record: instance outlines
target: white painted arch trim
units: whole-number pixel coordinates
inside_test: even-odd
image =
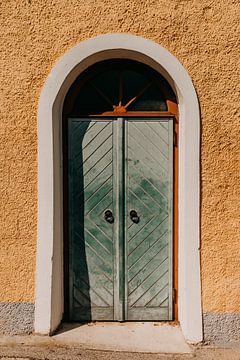
[[[82,42],[66,53],[53,68],[45,83],[41,93],[38,111],[38,225],[37,252],[36,287],[35,318],[35,333],[48,334],[55,330],[61,321],[63,310],[63,261],[62,206],[62,141],[61,131],[62,109],[65,96],[70,86],[79,74],[91,65],[98,61],[114,58],[126,58],[140,61],[150,66],[158,71],[167,79],[177,95],[180,114],[179,165],[179,284],[178,302],[179,306],[179,321],[186,340],[195,343],[202,340],[202,321],[199,242],[199,218],[200,214],[199,193],[200,118],[198,101],[194,87],[188,74],[178,60],[163,47],[153,42],[140,37],[126,34],[110,34],[96,37]]]

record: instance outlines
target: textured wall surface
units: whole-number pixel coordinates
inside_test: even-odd
[[[12,335],[21,334],[29,334],[33,332],[34,318],[34,304],[27,302],[0,302],[0,334],[8,334]]]
[[[167,48],[183,64],[190,75],[198,93],[201,109],[201,180],[201,259],[203,311],[208,314],[225,314],[240,313],[240,265],[239,229],[240,187],[239,170],[240,166],[239,139],[240,124],[239,117],[239,77],[240,59],[239,55],[240,21],[239,1],[179,0],[98,0],[79,1],[77,0],[9,0],[0,2],[0,22],[1,26],[0,49],[0,131],[1,165],[0,197],[1,201],[0,232],[1,249],[0,268],[0,302],[34,302],[34,285],[37,217],[37,105],[42,86],[55,62],[69,49],[81,41],[100,34],[122,32],[143,36],[156,42]]]
[[[228,342],[238,342],[240,338],[240,314],[230,313],[231,314],[225,313],[226,314],[220,313],[205,313],[203,317],[204,323],[204,341],[210,341],[220,343],[222,344]]]

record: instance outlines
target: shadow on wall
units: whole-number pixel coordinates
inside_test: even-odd
[[[92,316],[89,273],[87,262],[85,231],[85,200],[84,177],[83,142],[84,136],[89,126],[90,121],[78,122],[74,122],[70,121],[68,129],[69,146],[68,155],[68,180],[69,208],[68,222],[69,224],[69,308],[69,320],[73,320],[92,321]]]

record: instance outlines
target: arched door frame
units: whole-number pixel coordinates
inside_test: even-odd
[[[199,228],[200,205],[199,198],[199,168],[200,122],[199,107],[196,93],[189,75],[177,59],[165,49],[159,45],[143,38],[125,34],[113,34],[101,36],[82,42],[66,53],[54,67],[47,79],[41,93],[38,111],[38,227],[37,250],[36,289],[35,314],[35,333],[48,334],[54,331],[61,321],[64,307],[63,274],[63,223],[62,146],[62,109],[65,96],[69,88],[78,75],[91,65],[102,60],[117,58],[124,58],[140,61],[150,66],[163,75],[172,87],[176,94],[179,106],[179,192],[178,259],[178,314],[181,327],[186,340],[193,342],[198,342],[202,340],[201,286],[200,279]]]

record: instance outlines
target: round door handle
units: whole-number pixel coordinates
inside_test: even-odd
[[[135,210],[131,210],[130,213],[130,218],[133,222],[137,224],[138,222],[139,224],[140,219],[136,211]]]
[[[106,210],[104,214],[104,218],[107,222],[111,224],[114,223],[114,218],[113,214],[111,210]]]

